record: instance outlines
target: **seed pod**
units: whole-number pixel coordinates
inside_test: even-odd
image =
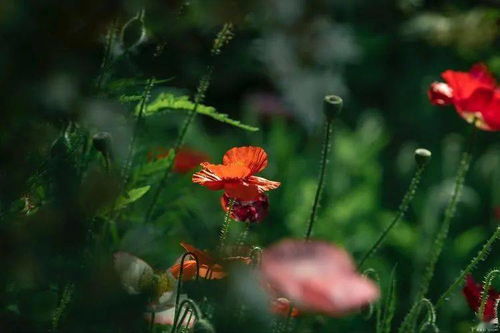
[[[343,106],[343,100],[339,96],[333,95],[326,95],[324,99],[324,113],[328,120],[332,120],[337,116],[339,115]]]
[[[431,157],[432,153],[428,150],[423,148],[419,148],[415,150],[414,154],[415,160],[418,166],[421,167],[425,166],[429,161]]]
[[[95,134],[94,135],[92,139],[94,148],[106,157],[110,157],[111,155],[111,137],[110,133],[106,132],[99,132]]]

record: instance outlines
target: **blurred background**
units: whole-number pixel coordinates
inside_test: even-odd
[[[111,255],[116,249],[131,252],[158,269],[168,268],[182,252],[179,242],[184,240],[202,249],[215,247],[224,214],[219,203],[220,193],[212,192],[191,183],[191,174],[173,173],[162,192],[151,223],[142,223],[153,191],[122,207],[112,219],[108,210],[123,188],[119,170],[129,169],[131,189],[157,185],[162,176],[157,163],[148,161],[148,153],[172,148],[187,114],[185,109],[167,108],[136,121],[136,113],[148,79],[155,78],[150,101],[163,94],[192,99],[200,80],[211,65],[214,69],[203,104],[251,127],[234,126],[200,114],[188,130],[185,145],[208,155],[215,164],[231,146],[260,145],[269,153],[269,166],[262,175],[283,185],[269,194],[270,212],[262,224],[250,226],[249,242],[264,247],[284,237],[303,237],[316,188],[323,129],[322,96],[333,93],[344,98],[344,110],[336,125],[323,199],[313,236],[345,247],[356,258],[360,258],[394,216],[415,169],[413,150],[423,146],[434,154],[409,212],[368,265],[376,269],[384,286],[395,266],[398,298],[394,330],[408,311],[435,233],[452,190],[453,180],[469,128],[452,108],[431,107],[426,95],[427,88],[446,68],[467,71],[475,62],[485,62],[497,77],[500,70],[498,27],[500,9],[498,0],[463,1],[429,0],[315,0],[111,1],[4,1],[0,2],[0,92],[0,246],[0,332],[45,332],[55,325],[63,332],[144,332],[142,301],[123,293],[113,271]],[[478,136],[472,164],[457,213],[428,295],[434,301],[453,281],[500,222],[500,146],[497,133],[481,132]],[[298,321],[298,332],[372,332],[374,325],[363,313],[336,320],[312,315]],[[476,320],[458,289],[438,315],[438,323],[443,332],[468,332]],[[104,159],[91,143],[92,136],[101,130],[111,133],[112,170],[106,173]],[[224,23],[233,23],[233,38],[215,58],[210,52],[214,38]],[[474,273],[477,281],[499,264],[498,244]],[[61,307],[68,285],[72,296],[68,304]],[[236,238],[243,224],[234,222],[231,229]],[[257,332],[249,324],[240,332]],[[230,288],[229,299],[242,288]],[[234,332],[221,326],[219,332]]]

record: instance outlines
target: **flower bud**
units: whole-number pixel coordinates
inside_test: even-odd
[[[121,41],[124,49],[126,50],[131,49],[141,44],[146,38],[146,31],[144,25],[144,21],[142,15],[138,15],[127,22],[123,27],[121,33]]]
[[[414,151],[415,160],[418,166],[421,167],[425,165],[429,162],[430,159],[432,154],[429,150],[423,148],[419,148]]]
[[[332,120],[337,116],[340,114],[343,104],[343,100],[339,96],[333,95],[326,95],[324,99],[324,113],[328,120]]]
[[[111,137],[110,133],[106,132],[99,132],[95,134],[94,135],[92,139],[94,147],[97,150],[105,156],[107,157],[111,155]]]

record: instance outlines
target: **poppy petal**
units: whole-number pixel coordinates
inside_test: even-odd
[[[267,153],[262,148],[258,147],[250,146],[245,147],[235,147],[227,151],[223,158],[223,164],[227,165],[240,163],[246,166],[250,169],[251,174],[255,174],[261,171],[267,167],[268,161]]]
[[[223,180],[228,180],[243,179],[251,175],[251,172],[249,168],[241,163],[237,163],[228,165],[218,165],[207,163],[201,163],[202,167],[215,175]]]
[[[195,254],[200,264],[212,264],[214,263],[214,259],[208,254],[206,252],[199,249],[190,244],[181,241],[180,245],[188,252]]]
[[[239,200],[248,201],[257,199],[259,195],[259,188],[257,185],[251,184],[244,182],[237,182],[235,183],[226,183],[224,186],[225,193],[231,198]]]
[[[257,186],[260,193],[278,188],[281,184],[280,182],[272,181],[269,180],[264,178],[255,176],[252,176],[247,179],[248,183],[252,184]]]
[[[187,260],[186,262],[185,260],[182,270],[182,279],[183,281],[187,281],[193,279],[197,274],[197,264],[195,260]],[[170,271],[174,277],[175,279],[179,279],[180,275],[181,267],[181,263],[177,263],[170,267]]]
[[[220,177],[208,169],[204,169],[200,171],[193,174],[192,178],[192,182],[195,183],[199,184],[210,189],[211,190],[220,190],[224,187],[224,183]]]
[[[453,100],[453,91],[451,87],[447,84],[442,82],[435,82],[430,85],[428,92],[428,96],[430,101],[432,105],[438,105],[442,106],[451,104]]]

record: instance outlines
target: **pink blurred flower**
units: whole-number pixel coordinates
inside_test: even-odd
[[[285,240],[263,251],[261,269],[263,278],[277,294],[287,298],[301,311],[322,313],[336,317],[347,314],[373,302],[379,297],[379,290],[375,283],[356,272],[354,264],[350,256],[345,250],[325,242],[315,241]]]

